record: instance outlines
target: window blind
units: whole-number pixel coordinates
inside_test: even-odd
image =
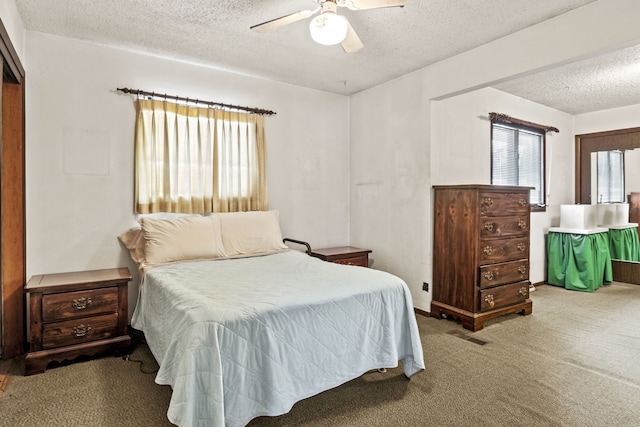
[[[598,203],[621,203],[625,201],[624,182],[624,156],[622,150],[614,150],[610,151],[602,151],[597,153],[597,175]]]
[[[492,127],[492,185],[506,185],[529,186],[534,188],[530,193],[530,203],[536,205],[544,205],[543,184],[543,134],[515,127],[494,123]]]

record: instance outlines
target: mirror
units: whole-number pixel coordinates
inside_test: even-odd
[[[626,196],[632,192],[640,192],[640,159],[640,148],[624,151],[618,150],[591,152],[591,201],[597,200],[597,203],[628,203],[628,197]]]
[[[597,156],[597,152],[617,150],[624,152],[624,162],[625,198],[629,203],[629,222],[640,223],[640,172],[637,166],[640,162],[640,128],[633,128],[590,134],[576,135],[576,203],[590,204],[598,199],[597,183],[592,177],[597,177]],[[640,284],[640,262],[620,260],[613,259],[612,264],[614,281]]]
[[[575,139],[576,143],[576,170],[576,192],[575,203],[580,204],[591,204],[597,202],[597,192],[592,192],[592,172],[594,168],[591,161],[592,153],[600,151],[605,151],[620,150],[625,152],[625,157],[627,156],[638,159],[634,149],[640,148],[640,128],[631,128],[618,130],[579,135],[576,135]],[[632,159],[626,162],[626,172],[635,173],[637,163],[634,164]],[[631,191],[640,191],[640,187],[634,188],[630,185],[626,185],[625,191],[627,195]],[[628,179],[637,179],[631,177]]]

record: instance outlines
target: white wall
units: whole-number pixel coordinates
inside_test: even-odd
[[[0,18],[3,24],[6,29],[12,44],[24,66],[24,54],[25,34],[24,25],[16,7],[14,0],[2,0],[0,3]]]
[[[515,77],[528,74],[625,46],[640,39],[640,26],[634,24],[640,11],[640,2],[633,0],[601,0],[588,5],[389,82],[351,97],[351,190],[352,194],[351,241],[353,245],[370,247],[379,253],[378,264],[405,279],[411,290],[416,308],[429,311],[431,292],[422,292],[422,282],[430,282],[432,274],[432,221],[431,186],[436,183],[443,184],[481,179],[488,183],[489,156],[483,156],[479,140],[456,141],[453,146],[443,146],[438,137],[451,141],[454,135],[435,135],[428,101],[447,99]],[[542,231],[555,221],[553,207],[565,202],[566,195],[573,192],[572,162],[561,149],[553,169],[551,204],[549,214],[532,216],[532,229]],[[531,278],[534,282],[545,276],[540,266],[541,241],[533,241]],[[469,109],[461,106],[467,113],[467,121],[459,120],[457,126],[462,126],[457,135],[477,136],[477,117],[469,117]],[[415,190],[409,203],[400,204],[405,199],[392,184],[410,179]],[[538,118],[515,117],[552,125],[557,115],[539,110]],[[379,186],[364,191],[361,187],[376,175],[384,177]],[[460,167],[450,160],[460,154],[468,168]],[[406,163],[420,165],[407,175]],[[573,133],[567,128],[558,138],[562,139]],[[498,111],[507,114],[521,108],[516,105],[513,109]],[[361,153],[366,153],[366,164],[361,164]],[[402,136],[402,144],[398,146],[396,135]],[[481,106],[483,116],[490,111]],[[397,130],[406,125],[402,133]],[[390,227],[394,233],[384,231]],[[486,101],[479,98],[479,105]]]
[[[583,114],[574,116],[574,129],[576,135],[622,129],[640,127],[640,104]]]
[[[410,284],[414,297],[414,306],[423,307],[419,299],[422,295],[415,291],[427,277],[426,269],[430,261],[424,253],[431,253],[431,243],[429,239],[429,206],[425,197],[429,192],[430,147],[429,142],[430,112],[429,99],[422,96],[420,90],[415,89],[421,85],[420,75],[410,74],[389,84],[382,85],[352,97],[351,102],[351,244],[371,250],[372,267],[394,273]]]
[[[115,91],[119,87],[128,87],[222,102],[266,108],[276,111],[278,115],[266,117],[268,169],[267,173],[270,208],[280,210],[283,235],[309,241],[315,247],[347,244],[349,239],[348,136],[348,97],[263,80],[33,32],[27,32],[26,168],[27,206],[27,275],[122,266],[135,270],[127,252],[119,244],[117,236],[136,224],[133,208],[133,141],[135,114],[132,97]],[[131,310],[137,295],[137,282],[130,289]]]
[[[578,115],[574,116],[574,127],[576,135],[630,128],[636,128],[640,127],[640,104]],[[625,152],[625,190],[626,194],[640,191],[640,149]]]

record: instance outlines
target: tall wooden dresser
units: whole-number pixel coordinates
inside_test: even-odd
[[[532,303],[529,297],[529,270],[530,222],[529,187],[478,185],[457,185],[453,186],[434,186],[434,210],[433,296],[430,311],[432,318],[448,316],[460,319],[464,328],[474,331],[482,329],[485,321],[510,313],[522,313],[526,315],[532,313]]]

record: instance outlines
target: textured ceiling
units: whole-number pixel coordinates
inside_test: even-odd
[[[496,86],[496,88],[550,107],[572,114],[578,114],[631,105],[640,103],[640,45],[627,48],[586,60],[575,62],[567,65],[519,79],[515,79]]]
[[[406,7],[356,11],[340,8],[339,12],[347,17],[365,45],[357,53],[345,54],[339,46],[320,46],[310,39],[307,20],[294,23],[272,32],[260,34],[249,30],[250,26],[304,9],[314,9],[318,5],[311,0],[63,0],[15,0],[26,29],[197,63],[235,72],[346,95],[352,94],[484,44],[587,4],[595,0],[407,0]],[[619,79],[618,67],[631,67],[629,57],[638,58],[638,48],[630,48],[627,53],[615,53],[595,59],[502,84],[497,88],[573,114],[640,102],[637,72],[631,86]],[[617,79],[613,84],[600,71],[604,65],[614,70],[607,73]],[[624,95],[616,94],[621,85],[625,85]],[[611,96],[600,96],[603,86]]]

